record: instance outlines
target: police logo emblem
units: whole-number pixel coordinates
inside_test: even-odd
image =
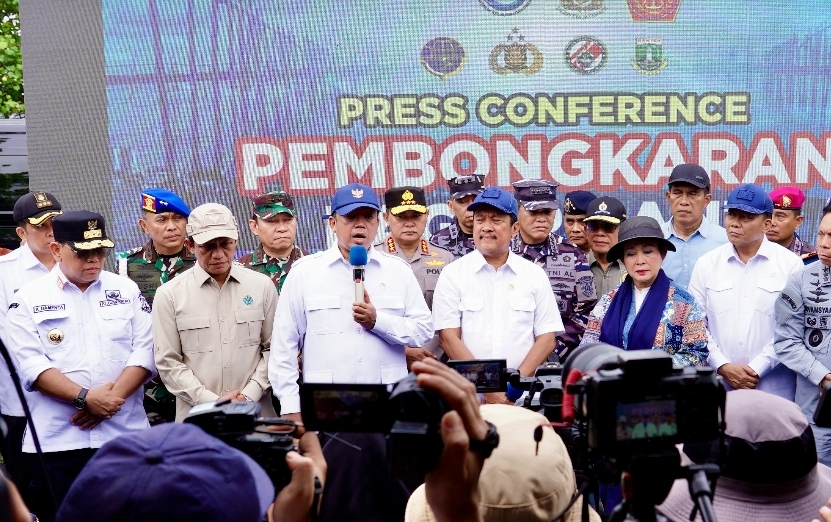
[[[604,200],[603,203],[602,201],[598,206],[598,210],[602,212],[606,212],[608,207]]]
[[[682,0],[663,0],[659,1],[653,0],[627,0],[628,5],[631,17],[634,22],[674,22]]]
[[[402,201],[404,202],[408,202],[414,200],[414,196],[412,192],[408,190],[406,190],[402,195]]]
[[[466,58],[464,49],[458,41],[449,37],[437,37],[428,41],[423,47],[420,54],[420,60],[423,66],[427,71],[443,80],[444,79],[459,72],[463,66]]]
[[[489,64],[491,69],[499,75],[518,74],[532,75],[540,71],[543,65],[543,56],[537,47],[532,44],[525,42],[525,37],[519,33],[518,29],[514,28],[507,38],[508,43],[495,46],[489,55]]]
[[[595,73],[601,69],[607,60],[607,52],[605,47],[600,41],[593,37],[589,36],[580,36],[570,41],[565,49],[565,59],[569,66],[576,72],[583,74],[591,74]]]
[[[632,67],[638,72],[645,75],[652,75],[657,74],[663,70],[668,65],[668,61],[664,59],[662,38],[637,38],[635,45],[635,58],[630,62]]]
[[[513,15],[523,10],[530,2],[530,0],[480,0],[480,3],[484,8],[497,15]]]
[[[593,17],[598,15],[605,11],[605,4],[604,0],[560,0],[560,5],[557,9],[562,13],[577,18],[583,19]]]
[[[37,208],[41,208],[53,205],[53,203],[48,198],[44,192],[35,192],[34,197]]]
[[[61,343],[64,339],[64,335],[63,331],[57,328],[54,328],[48,331],[47,336],[49,340],[52,344],[57,345]]]
[[[362,197],[364,192],[362,189],[352,189],[351,193],[353,197],[357,199]]]

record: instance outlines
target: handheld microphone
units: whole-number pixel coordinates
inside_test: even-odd
[[[363,246],[355,245],[350,248],[349,260],[353,270],[353,278],[355,285],[355,302],[364,302],[364,273],[366,264],[368,259],[368,252]]]

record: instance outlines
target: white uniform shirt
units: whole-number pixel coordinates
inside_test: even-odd
[[[355,289],[351,265],[336,247],[304,257],[295,262],[285,281],[276,311],[269,364],[269,379],[281,404],[282,413],[300,412],[297,357],[299,347],[303,349],[303,382],[344,383],[395,383],[408,374],[404,352],[405,346],[424,346],[433,336],[432,318],[416,278],[408,264],[398,257],[370,248],[368,254],[364,285],[377,312],[376,326],[369,332],[353,319],[352,306],[355,300]]]
[[[793,400],[794,396],[795,376],[786,366],[780,365],[773,348],[773,341],[775,321],[774,312],[775,303],[791,274],[803,265],[799,257],[788,250],[764,238],[757,254],[745,263],[741,262],[731,243],[725,244],[703,255],[695,264],[688,289],[698,302],[705,317],[708,335],[709,363],[715,369],[728,363],[749,365],[761,378],[756,388]]]
[[[564,333],[564,327],[549,280],[541,267],[511,252],[506,263],[497,270],[487,263],[480,251],[473,251],[445,267],[439,278],[433,298],[433,316],[436,330],[461,328],[462,341],[477,359],[506,359],[508,368],[518,368],[532,348],[536,336],[551,332]]]
[[[5,322],[10,303],[14,300],[14,295],[23,285],[49,273],[49,269],[38,260],[27,244],[22,246],[10,253],[0,257],[0,338],[8,349],[10,344],[5,331]],[[24,417],[24,411],[15,389],[4,359],[0,356],[0,410],[4,415],[20,417]],[[27,397],[32,393],[24,391]]]
[[[18,291],[9,311],[6,324],[7,334],[24,386],[31,391],[39,374],[54,367],[78,385],[90,389],[115,381],[127,366],[139,366],[155,374],[150,309],[133,281],[103,270],[98,279],[83,292],[66,279],[57,264],[50,273],[26,285]],[[77,411],[72,404],[37,393],[32,394],[30,408],[43,451],[52,452],[98,447],[121,435],[149,427],[142,401],[144,397],[140,388],[127,399],[118,413],[91,430],[84,430],[72,425],[70,419]],[[29,453],[35,452],[30,431],[26,431],[22,451]]]

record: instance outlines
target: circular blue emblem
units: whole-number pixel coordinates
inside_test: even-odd
[[[484,7],[493,13],[499,15],[512,15],[517,13],[524,9],[529,4],[531,0],[479,0],[483,7]]]
[[[461,44],[455,39],[448,37],[437,37],[428,41],[423,47],[421,51],[420,60],[425,69],[432,74],[442,79],[459,72],[464,64],[465,58],[465,51]]]

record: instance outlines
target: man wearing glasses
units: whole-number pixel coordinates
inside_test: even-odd
[[[120,435],[149,427],[142,400],[141,386],[155,373],[150,308],[134,281],[102,270],[107,249],[114,246],[106,234],[104,218],[92,211],[66,212],[52,220],[54,240],[49,246],[56,263],[50,273],[22,287],[10,302],[6,325],[10,351],[19,365],[21,381],[28,390],[40,392],[31,395],[28,402],[50,473],[52,486],[59,504],[85,464],[102,445]],[[53,520],[54,510],[33,442],[31,430],[27,430],[23,442],[23,452],[29,454],[31,474],[30,507],[45,521]]]
[[[254,251],[240,258],[239,263],[246,267],[270,277],[279,295],[293,262],[308,254],[296,244],[297,228],[297,210],[290,195],[281,190],[255,196],[252,203],[252,217],[248,223],[250,229],[261,241]]]
[[[611,262],[606,259],[609,251],[618,241],[618,227],[627,217],[625,206],[618,199],[603,196],[595,199],[588,206],[584,221],[591,251],[587,258],[593,274],[598,298],[618,287],[627,274],[622,261],[618,260]]]

